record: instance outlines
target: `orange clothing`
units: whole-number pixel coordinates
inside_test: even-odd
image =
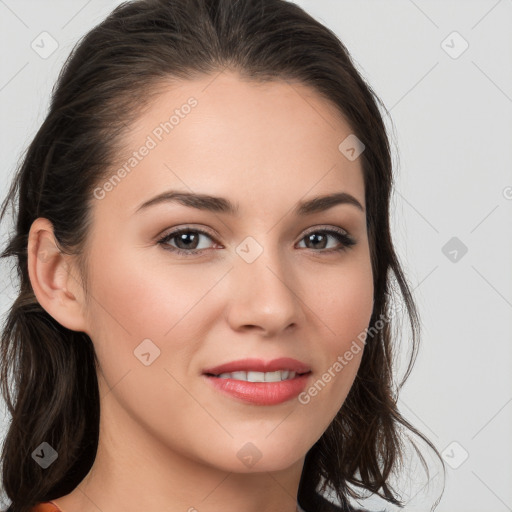
[[[39,503],[39,504],[34,507],[32,507],[31,512],[62,512],[57,506],[57,505],[50,501],[50,502]]]

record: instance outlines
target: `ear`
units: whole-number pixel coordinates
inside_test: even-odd
[[[73,274],[72,261],[69,256],[61,253],[54,235],[53,227],[50,221],[44,218],[38,218],[33,223],[29,232],[27,252],[28,252],[28,272],[32,287],[39,304],[59,323],[70,330],[86,332],[84,294],[79,277]]]

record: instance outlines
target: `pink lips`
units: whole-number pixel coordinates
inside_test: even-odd
[[[280,358],[268,362],[258,359],[246,359],[231,362],[204,370],[203,374],[207,381],[218,391],[254,405],[274,405],[285,402],[297,396],[303,391],[310,376],[311,370],[309,366],[292,358]],[[285,370],[293,371],[297,374],[294,378],[276,382],[251,382],[228,378],[222,378],[216,377],[222,373],[229,373],[240,371],[274,372],[272,371]]]
[[[294,371],[297,373],[306,373],[312,370],[310,367],[304,363],[292,358],[280,358],[269,361],[265,361],[260,359],[249,358],[246,359],[234,361],[214,367],[203,370],[203,374],[208,374],[219,375],[222,373],[231,373],[237,371],[250,371],[269,372],[281,370],[287,370]]]

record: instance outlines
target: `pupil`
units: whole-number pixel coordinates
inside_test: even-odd
[[[186,242],[187,237],[192,237],[193,239],[195,235],[194,234],[190,232],[185,232],[187,233],[183,233],[178,237],[178,241],[181,242]],[[193,248],[195,247],[190,247],[190,244],[184,244],[186,245],[185,248],[188,249]],[[197,236],[196,238],[196,243],[197,241]]]
[[[325,242],[325,236],[320,234],[313,234],[315,233],[308,235],[308,240],[310,241],[314,241],[314,238],[319,237],[324,239],[323,241]],[[323,246],[322,247],[323,249]]]

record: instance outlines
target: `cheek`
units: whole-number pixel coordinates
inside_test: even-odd
[[[120,327],[132,335],[133,340],[140,336],[162,340],[187,325],[191,325],[190,316],[196,317],[198,311],[204,312],[203,297],[211,290],[222,275],[222,269],[212,272],[205,271],[200,273],[190,265],[176,265],[172,268],[159,262],[149,262],[135,256],[133,257],[117,257],[115,266],[98,266],[94,278],[93,289],[102,305],[94,311],[108,324],[118,331]]]
[[[330,335],[325,336],[326,341],[332,349],[340,350],[363,332],[368,326],[373,309],[374,290],[373,285],[373,277],[369,258],[354,258],[345,265],[329,268],[324,272],[316,272],[309,282],[308,287],[310,291],[311,309],[316,313]]]
[[[325,417],[333,418],[343,403],[352,385],[360,364],[364,348],[365,334],[370,321],[373,309],[373,278],[369,259],[352,259],[346,266],[341,265],[336,268],[326,269],[325,273],[317,273],[314,280],[309,281],[308,287],[311,291],[308,304],[316,317],[316,332],[323,334],[318,338],[317,346],[322,352],[322,364],[312,385],[303,397],[303,404],[309,403],[314,407],[324,409]]]
[[[102,370],[109,384],[114,384],[130,370],[138,370],[142,365],[136,354],[151,351],[150,359],[157,354],[150,366],[158,371],[168,370],[178,377],[187,372],[190,360],[208,334],[211,322],[218,318],[209,294],[226,271],[217,267],[198,272],[195,265],[169,265],[162,259],[149,261],[134,250],[132,254],[110,252],[109,265],[98,263],[106,260],[98,257],[93,261],[91,277],[91,309],[89,315],[91,326],[91,334]],[[218,309],[219,301],[213,301]]]

